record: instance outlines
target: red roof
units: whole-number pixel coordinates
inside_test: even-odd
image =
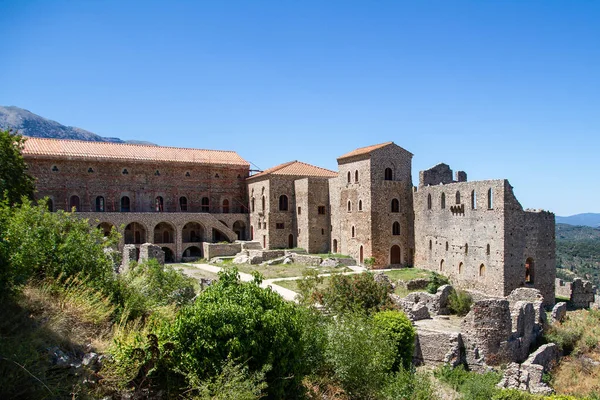
[[[385,143],[373,145],[356,149],[337,158],[337,160],[367,154],[377,149],[382,148],[391,144],[393,144],[394,143],[390,141]]]
[[[252,179],[258,177],[264,177],[268,175],[280,175],[306,177],[317,177],[332,178],[337,176],[337,173],[333,171],[302,162],[296,161],[291,161],[268,169],[252,176],[246,179]]]
[[[23,154],[25,158],[91,159],[108,161],[117,160],[164,162],[228,165],[243,166],[249,167],[249,163],[243,159],[235,151],[228,151],[182,148],[132,144],[54,139],[27,137],[24,145]]]

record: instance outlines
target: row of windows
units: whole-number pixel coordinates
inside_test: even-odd
[[[465,243],[464,247],[464,251],[465,255],[468,254],[469,248],[468,243]],[[487,244],[486,247],[486,254],[489,255],[490,255],[490,244]],[[433,243],[431,239],[429,242],[429,250],[431,251],[433,247]],[[449,244],[446,240],[445,245],[445,250],[448,251],[449,249]]]
[[[384,180],[391,181],[393,180],[393,172],[391,168],[386,168],[384,171]],[[354,183],[358,183],[359,181],[359,174],[358,170],[355,170],[354,175]],[[352,183],[352,175],[350,171],[348,171],[347,174],[347,183]]]
[[[279,211],[289,211],[289,203],[287,195],[281,195],[279,198]],[[326,212],[326,206],[318,206],[318,214],[324,215]],[[255,200],[253,197],[251,200],[251,209],[253,213],[255,210]],[[265,204],[266,200],[264,195],[262,198],[262,211],[265,212]],[[301,207],[298,207],[297,210],[298,215],[302,213]]]
[[[534,261],[532,257],[526,258],[524,276],[525,274],[525,282],[528,284],[534,284]],[[481,277],[485,276],[485,271],[486,267],[482,262],[479,267],[479,276]],[[458,275],[463,274],[464,270],[464,263],[459,261],[458,268]],[[440,262],[439,271],[443,273],[445,266],[445,261],[442,259]]]
[[[491,188],[487,192],[487,203],[488,209],[493,209],[493,192]],[[474,189],[471,193],[471,207],[473,210],[477,209],[477,195]],[[442,191],[440,198],[440,208],[445,210],[446,206],[446,195]],[[461,195],[458,190],[455,195],[455,201],[456,205],[461,204]],[[427,209],[430,210],[432,209],[432,199],[431,194],[428,194],[427,203]]]
[[[131,212],[131,201],[129,196],[122,196],[120,200],[120,212]],[[75,209],[75,211],[81,211],[81,202],[79,196],[74,195],[69,198],[69,209]],[[105,205],[105,200],[103,196],[97,196],[95,200],[95,212],[103,212],[106,210]],[[158,196],[155,198],[154,211],[159,212],[164,212],[164,200],[162,196]],[[188,211],[188,198],[182,195],[179,199],[179,211],[186,212]],[[201,212],[210,212],[210,201],[208,197],[203,197],[201,200]],[[222,206],[221,211],[224,213],[230,213],[230,205],[229,200],[226,199],[222,201]],[[50,198],[48,201],[48,208],[50,211],[54,211],[54,206],[53,202]]]
[[[394,213],[399,213],[400,205],[399,200],[394,198],[391,202],[391,212]],[[352,212],[352,202],[349,200],[347,204],[347,208],[348,212]],[[359,200],[358,205],[358,211],[362,211],[363,209],[362,204],[362,200]]]
[[[484,263],[480,264],[478,273],[479,277],[484,277],[486,268],[484,264],[482,264]],[[464,264],[463,262],[459,262],[458,267],[458,273],[459,275],[463,274],[464,270]],[[440,262],[439,270],[440,272],[444,272],[445,264],[443,258]]]
[[[121,172],[124,176],[129,174],[129,170],[127,168],[123,168]],[[52,172],[59,172],[59,169],[55,164],[51,169]],[[95,173],[94,169],[90,166],[87,170],[88,173]],[[155,176],[161,176],[161,174],[159,170],[155,170],[154,175]],[[184,177],[191,177],[191,173],[187,170],[184,175],[186,176]],[[238,173],[237,177],[238,179],[242,179],[242,175]],[[216,178],[220,178],[219,174],[217,173],[213,176]]]

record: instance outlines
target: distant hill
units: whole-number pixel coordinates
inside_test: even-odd
[[[575,275],[591,281],[596,285],[600,285],[600,228],[595,228],[584,226],[576,226],[558,223],[556,225],[556,255],[557,277],[571,281]]]
[[[125,141],[118,138],[107,137],[103,137],[93,133],[77,127],[65,126],[55,121],[44,118],[29,111],[15,106],[0,106],[0,129],[11,129],[18,132],[22,135],[34,137],[45,138],[72,139],[77,140],[107,142],[141,144],[153,145],[153,143],[135,140]]]
[[[561,223],[573,225],[585,226],[596,227],[600,227],[600,213],[583,213],[564,217],[556,216],[556,222]]]

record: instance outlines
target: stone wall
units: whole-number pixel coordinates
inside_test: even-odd
[[[297,247],[305,249],[310,253],[326,253],[330,251],[331,226],[329,207],[329,188],[328,179],[311,177],[302,179],[295,180],[295,198],[296,204],[295,215],[297,219],[298,233],[298,240]],[[322,207],[323,213],[319,214],[319,207]]]
[[[555,281],[556,295],[570,299],[570,307],[575,308],[588,308],[593,307],[597,308],[600,304],[600,298],[598,295],[597,289],[591,282],[580,279],[582,278],[577,278],[572,282],[566,282],[557,278]]]
[[[227,257],[234,256],[242,250],[242,246],[241,243],[231,243],[227,244],[215,243],[203,243],[204,251],[204,258],[211,259],[217,257]]]
[[[150,243],[146,243],[140,246],[139,263],[143,263],[153,259],[157,261],[159,264],[164,265],[165,261],[165,252],[158,246]]]

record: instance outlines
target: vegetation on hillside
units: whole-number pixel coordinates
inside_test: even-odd
[[[591,281],[596,285],[600,285],[600,228],[594,228],[582,226],[574,226],[563,224],[556,224],[556,255],[557,277],[571,282],[575,277],[580,277]]]

